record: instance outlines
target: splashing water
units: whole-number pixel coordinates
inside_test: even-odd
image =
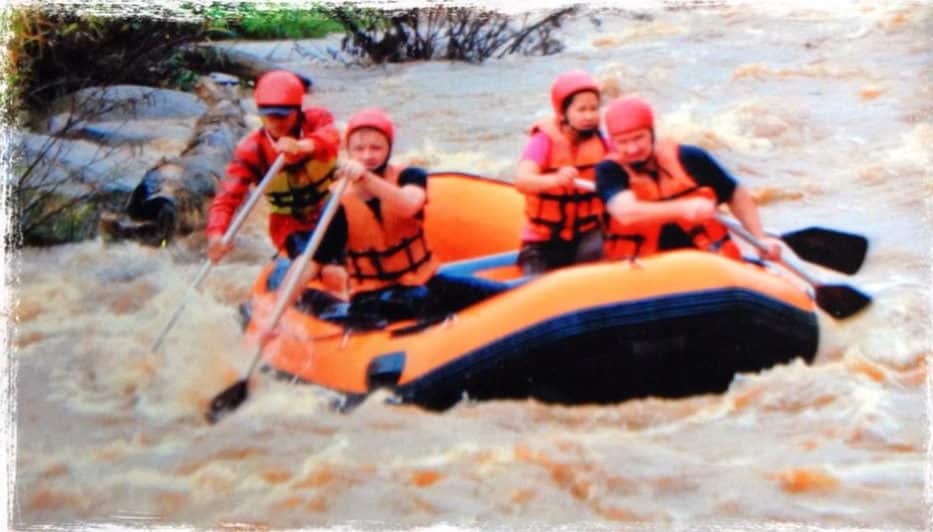
[[[388,108],[400,126],[395,154],[428,167],[510,178],[531,121],[548,113],[547,89],[557,72],[587,68],[619,94],[637,92],[656,103],[660,133],[706,147],[761,198],[763,220],[780,231],[816,224],[861,232],[871,239],[868,263],[852,282],[875,296],[874,306],[855,319],[839,323],[821,315],[821,350],[813,366],[799,362],[736,378],[727,394],[673,400],[647,399],[606,406],[560,407],[529,401],[464,402],[441,414],[390,404],[378,393],[348,415],[333,411],[331,392],[262,377],[255,379],[249,402],[214,427],[200,417],[211,397],[240,377],[252,354],[242,339],[235,311],[272,249],[265,237],[264,212],[254,212],[228,261],[216,268],[157,354],[147,346],[190,282],[203,255],[202,234],[155,249],[128,243],[87,242],[48,249],[27,249],[18,258],[13,355],[17,368],[17,435],[14,525],[115,523],[121,526],[272,527],[338,526],[382,529],[444,523],[467,527],[593,527],[613,523],[745,527],[774,523],[918,530],[929,524],[923,493],[927,430],[924,395],[931,347],[930,275],[933,120],[929,4],[865,1],[837,10],[752,5],[644,10],[647,16],[598,12],[599,28],[584,15],[563,29],[566,52],[546,58],[510,58],[477,66],[434,62],[360,69],[318,64],[314,100],[343,120],[363,104]]]

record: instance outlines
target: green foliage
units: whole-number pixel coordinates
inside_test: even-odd
[[[332,18],[328,9],[324,7],[312,5],[306,8],[265,6],[242,2],[215,2],[205,6],[187,4],[182,7],[196,16],[202,17],[211,28],[228,30],[232,36],[247,39],[285,39],[318,38],[331,33],[343,31],[343,26]]]
[[[171,73],[171,78],[168,85],[185,91],[191,91],[202,74],[189,68],[188,61],[184,52],[176,49],[165,61],[166,70]]]
[[[170,59],[180,45],[204,39],[210,29],[202,22],[130,15],[107,16],[78,14],[52,10],[36,5],[15,7],[10,14],[12,31],[7,45],[9,61],[7,75],[14,93],[11,107],[41,109],[49,102],[60,96],[88,86],[102,86],[123,83],[133,83],[160,87],[172,85],[177,79],[185,80],[184,64]]]
[[[129,83],[188,89],[197,76],[178,49],[183,44],[212,39],[244,38],[253,39],[312,38],[341,31],[343,26],[330,17],[328,8],[311,6],[306,8],[262,7],[243,2],[216,2],[208,5],[196,4],[181,5],[173,14],[134,15],[114,8],[100,10],[104,15],[56,10],[36,4],[18,6],[9,11],[11,32],[7,48],[11,60],[5,74],[13,90],[12,107],[40,108],[57,97],[87,86]]]
[[[250,38],[308,38],[323,37],[329,33],[342,31],[342,26],[326,17],[326,15],[314,9],[304,10],[288,10],[281,9],[273,11],[250,13],[239,21],[239,25],[244,36]]]
[[[118,199],[110,198],[105,195],[93,197],[74,197],[45,190],[28,190],[16,195],[14,210],[16,214],[19,245],[42,246],[59,244],[91,238],[96,234],[98,221],[102,207],[119,207]]]

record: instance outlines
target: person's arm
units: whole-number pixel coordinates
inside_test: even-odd
[[[743,186],[739,185],[735,189],[732,198],[728,203],[731,212],[739,222],[765,245],[765,251],[759,251],[759,255],[764,259],[771,260],[776,260],[780,258],[782,246],[778,239],[768,236],[764,231],[761,224],[758,208],[750,192]]]
[[[776,260],[780,257],[781,245],[778,240],[766,235],[762,227],[757,206],[750,192],[734,177],[719,164],[707,151],[695,146],[681,145],[679,153],[680,159],[685,168],[697,181],[702,186],[709,186],[715,191],[718,201],[727,204],[730,211],[741,224],[766,245],[766,251],[759,253],[763,259]]]
[[[400,174],[397,186],[368,171],[359,182],[363,187],[380,200],[383,209],[394,212],[402,217],[415,217],[424,207],[427,201],[426,190],[427,173],[419,168],[410,167],[403,170]]]
[[[622,227],[646,223],[663,223],[683,221],[694,223],[707,220],[712,216],[715,207],[713,201],[703,198],[685,198],[667,201],[640,201],[629,188],[629,177],[620,165],[612,161],[603,161],[596,166],[596,175],[597,191],[604,202],[606,210]]]
[[[330,112],[322,108],[310,108],[305,111],[304,127],[301,141],[313,143],[314,147],[313,152],[314,158],[321,161],[327,161],[337,157],[340,145],[340,134],[334,123],[333,117]]]
[[[715,205],[712,200],[705,198],[685,198],[667,201],[640,201],[630,189],[617,193],[606,205],[606,209],[614,219],[624,226],[646,223],[658,223],[656,224],[683,222],[690,224],[701,223],[710,219],[715,211]]]
[[[234,152],[234,156],[226,168],[225,177],[218,186],[218,191],[209,207],[205,232],[208,238],[208,258],[215,263],[219,262],[234,246],[233,241],[224,246],[221,242],[223,236],[230,224],[238,207],[242,204],[249,191],[250,186],[258,179],[259,170],[250,156],[255,153],[256,145],[248,139],[237,146]]]
[[[336,157],[339,149],[340,137],[339,132],[333,123],[333,117],[328,111],[322,108],[311,108],[303,111],[304,115],[300,137],[284,136],[275,141],[275,147],[277,151],[286,155],[286,164],[291,164],[310,157],[320,161],[327,161]]]
[[[525,148],[518,166],[514,184],[519,191],[526,194],[537,194],[556,187],[570,187],[574,185],[573,180],[579,177],[577,170],[569,165],[552,172],[542,172],[545,167],[550,156],[551,142],[545,133],[539,132],[532,136]]]
[[[729,209],[734,216],[755,236],[759,238],[766,237],[760,221],[759,212],[752,196],[744,186],[739,185],[736,188],[731,199],[728,203]]]
[[[380,201],[381,208],[392,211],[404,217],[414,217],[423,209],[426,202],[426,174],[423,170],[415,168],[407,168],[400,174],[398,185],[391,183],[378,175],[368,170],[358,161],[350,160],[342,164],[338,172],[340,176],[350,180],[357,186],[369,193]]]
[[[307,138],[296,139],[288,136],[282,136],[275,143],[275,148],[277,152],[285,154],[286,158],[286,164],[291,164],[307,158],[311,156],[315,153],[317,146],[313,139]]]

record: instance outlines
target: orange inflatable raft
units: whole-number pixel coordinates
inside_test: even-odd
[[[321,385],[358,400],[376,388],[389,387],[401,401],[441,410],[466,397],[477,399],[533,397],[543,401],[569,404],[614,402],[649,395],[671,397],[725,391],[736,372],[753,372],[801,357],[810,362],[817,351],[818,331],[813,302],[801,285],[784,275],[754,263],[742,263],[695,250],[672,251],[633,263],[607,262],[565,268],[533,278],[523,278],[515,265],[517,238],[523,218],[523,197],[509,184],[463,173],[432,174],[429,180],[426,233],[434,251],[443,263],[439,273],[465,289],[450,292],[450,313],[417,321],[361,322],[339,312],[345,305],[309,286],[299,304],[287,310],[279,324],[280,335],[265,348],[264,364],[281,375]],[[289,261],[281,257],[268,265],[255,283],[252,300],[242,308],[247,322],[266,319]]]

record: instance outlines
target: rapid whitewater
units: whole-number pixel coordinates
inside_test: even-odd
[[[12,338],[9,359],[15,375],[11,526],[17,530],[104,525],[123,527],[404,529],[441,523],[481,530],[758,527],[854,528],[916,531],[930,527],[928,416],[933,192],[933,7],[928,3],[863,0],[827,8],[779,7],[762,4],[586,13],[559,32],[568,49],[550,57],[510,57],[477,65],[427,62],[352,69],[304,55],[290,43],[241,45],[316,74],[312,101],[331,109],[340,125],[360,106],[389,109],[399,126],[395,156],[433,170],[460,170],[510,181],[530,123],[549,112],[548,88],[558,73],[579,67],[593,73],[612,94],[638,93],[655,103],[660,132],[706,148],[756,194],[766,226],[780,232],[817,224],[857,232],[872,241],[866,266],[853,278],[812,267],[823,277],[853,284],[875,297],[869,310],[845,322],[820,315],[820,350],[812,366],[799,362],[736,378],[727,393],[676,400],[646,399],[605,406],[563,407],[528,401],[464,402],[442,413],[388,404],[380,393],[347,415],[330,410],[333,392],[258,375],[248,402],[215,427],[201,417],[211,397],[239,378],[253,354],[242,341],[236,310],[273,250],[267,239],[263,208],[252,214],[232,255],[209,276],[158,354],[149,352],[150,341],[183,295],[205,255],[201,232],[161,248],[95,241],[17,252],[11,263]]]

